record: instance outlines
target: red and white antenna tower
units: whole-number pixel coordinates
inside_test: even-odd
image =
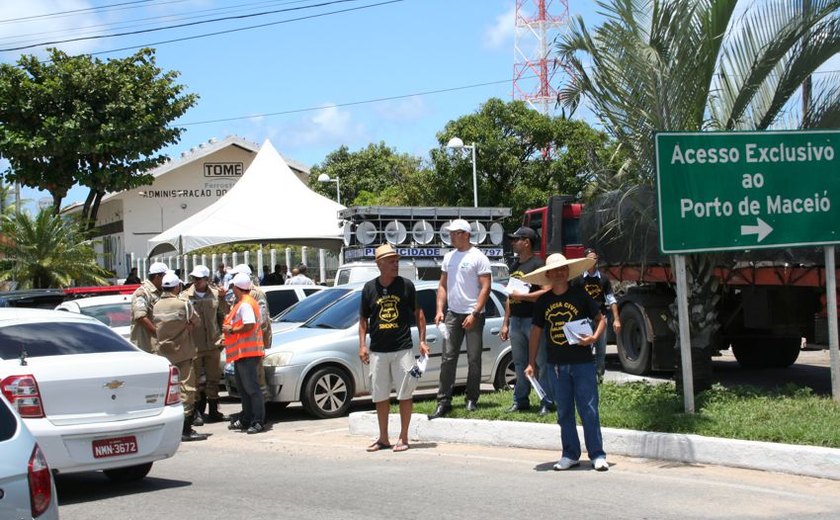
[[[555,64],[555,60],[552,56],[552,44],[559,34],[561,29],[569,20],[568,0],[516,0],[515,17],[514,67],[513,82],[513,99],[520,99],[525,101],[533,108],[547,115],[552,115],[557,99],[557,89],[552,86],[557,74],[566,74],[566,67],[561,63]]]

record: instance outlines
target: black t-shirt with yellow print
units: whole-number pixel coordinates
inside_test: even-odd
[[[368,320],[368,330],[371,339],[370,350],[374,352],[392,352],[412,348],[411,327],[417,303],[415,287],[411,281],[398,276],[389,286],[383,287],[380,283],[378,277],[367,282],[363,288],[362,293],[360,313],[362,317]]]
[[[557,364],[575,364],[591,362],[594,360],[591,345],[570,344],[567,340],[563,331],[563,326],[567,322],[587,318],[594,320],[601,313],[597,302],[589,296],[581,286],[569,286],[565,293],[559,295],[550,290],[541,296],[535,303],[533,325],[543,328],[546,339],[548,363]]]
[[[587,271],[580,277],[575,279],[571,285],[581,285],[586,291],[600,306],[602,313],[606,313],[607,308],[606,303],[606,296],[612,294],[612,287],[610,282],[607,277],[598,273],[600,275],[591,275]]]
[[[521,278],[525,275],[544,266],[543,260],[537,256],[533,256],[523,262],[516,261],[510,268],[510,277],[515,278]],[[532,317],[534,302],[516,301],[509,299],[510,312],[511,316],[522,318]],[[534,292],[540,290],[541,286],[533,283],[529,292]]]

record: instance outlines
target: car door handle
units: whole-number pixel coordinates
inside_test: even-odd
[[[435,343],[437,338],[436,336],[427,336],[426,338],[426,342],[429,343]]]
[[[491,328],[490,331],[491,334],[494,335],[498,335],[500,332],[500,328]]]

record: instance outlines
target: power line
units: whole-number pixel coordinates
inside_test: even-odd
[[[14,47],[0,48],[0,52],[18,51],[37,47],[82,41],[103,39],[162,31],[224,21],[243,19],[299,10],[308,9],[350,2],[357,2],[361,0],[331,0],[317,4],[287,8],[242,15],[231,16],[172,25],[168,26],[109,34],[71,38],[24,45]],[[215,35],[284,23],[328,14],[332,14],[405,1],[406,0],[391,0],[365,6],[304,17],[298,19],[286,20],[242,28],[216,32],[205,35],[196,35],[195,38],[211,35]],[[184,39],[177,39],[171,41],[181,41]],[[189,37],[185,39],[193,39]]]

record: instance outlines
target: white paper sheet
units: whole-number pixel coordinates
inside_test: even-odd
[[[532,387],[538,396],[541,401],[546,398],[546,392],[540,384],[537,379],[532,376],[527,376],[528,379]]]
[[[521,294],[525,294],[530,292],[531,284],[523,281],[517,278],[510,278],[506,287],[506,291],[508,294],[512,294],[515,292]]]
[[[570,344],[578,344],[584,336],[592,336],[593,332],[589,319],[582,319],[568,322],[563,326],[564,333],[567,339]]]

